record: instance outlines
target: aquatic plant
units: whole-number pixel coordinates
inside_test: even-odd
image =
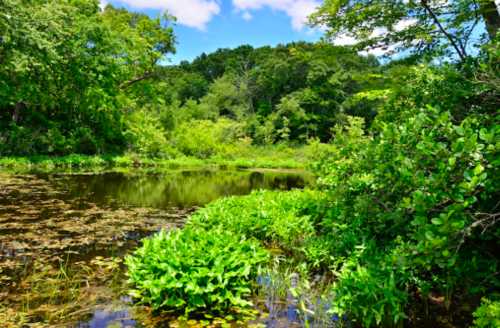
[[[129,282],[134,286],[130,294],[141,303],[149,305],[155,310],[171,311],[187,314],[195,312],[223,313],[229,311],[236,311],[248,308],[252,304],[249,300],[251,293],[251,285],[258,271],[260,265],[268,261],[268,253],[255,242],[221,229],[214,229],[209,232],[199,229],[188,228],[181,230],[163,231],[150,238],[145,239],[142,247],[137,250],[133,255],[126,258],[125,262],[128,267]]]
[[[9,295],[1,299],[0,310],[0,322],[2,327],[12,328],[31,327],[52,327],[56,324],[68,326],[78,321],[81,317],[91,313],[96,305],[104,300],[108,300],[114,298],[114,291],[121,289],[123,284],[122,273],[120,269],[121,259],[117,258],[106,258],[97,256],[86,262],[72,262],[68,259],[55,264],[38,261],[26,267],[15,288],[11,289]]]
[[[255,191],[249,195],[224,198],[216,201],[199,210],[190,217],[187,225],[208,230],[218,226],[233,233],[257,239],[267,244],[286,249],[297,247],[306,239],[314,234],[315,230],[314,223],[311,214],[317,215],[320,205],[321,193],[312,191],[303,192],[299,191],[282,192],[270,191]]]

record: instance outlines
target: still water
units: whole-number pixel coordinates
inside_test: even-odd
[[[182,226],[191,211],[218,198],[233,195],[243,195],[257,189],[289,190],[295,188],[303,188],[312,183],[313,178],[304,172],[296,171],[202,170],[135,171],[121,172],[54,174],[27,174],[19,175],[0,172],[0,283],[0,311],[17,315],[23,309],[23,323],[45,326],[104,328],[109,327],[132,327],[155,326],[145,313],[135,313],[130,302],[116,286],[123,282],[123,265],[105,260],[119,258],[135,249],[141,238],[161,229],[169,229]],[[109,284],[114,278],[118,283]],[[57,286],[62,280],[65,285]],[[2,320],[10,320],[8,315]],[[46,284],[52,278],[53,283]],[[162,327],[167,324],[157,324]]]
[[[187,208],[203,205],[220,197],[235,195],[244,195],[258,189],[289,190],[293,188],[302,188],[311,181],[311,177],[303,172],[291,171],[248,171],[226,170],[183,170],[179,171],[170,171],[145,174],[138,174],[108,173],[96,175],[67,175],[52,177],[59,185],[68,187],[68,196],[84,198],[95,203],[158,208],[156,209]]]

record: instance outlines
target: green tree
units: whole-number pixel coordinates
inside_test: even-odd
[[[117,150],[125,145],[122,130],[122,106],[129,102],[123,100],[136,94],[135,86],[141,81],[154,77],[160,60],[168,53],[174,50],[173,30],[168,25],[169,17],[152,19],[145,15],[132,13],[109,6],[101,13],[98,0],[29,1],[21,0],[5,0],[0,7],[0,125],[1,129],[0,136],[8,144],[2,147],[1,153],[14,153],[23,148],[22,154],[80,152],[81,138],[94,140],[94,151]],[[53,140],[55,135],[60,136],[58,143],[66,143],[65,147],[47,144],[44,140]],[[81,127],[85,133],[74,133]]]
[[[364,49],[381,48],[393,52],[409,50],[418,54],[427,53],[442,55],[448,55],[452,52],[461,60],[465,60],[477,40],[473,40],[480,32],[480,23],[484,23],[490,39],[494,38],[500,26],[500,16],[493,0],[454,0],[445,2],[437,0],[398,0],[390,1],[378,0],[374,1],[360,0],[351,1],[343,0],[326,0],[315,14],[311,15],[311,24],[318,26],[323,26],[327,28],[327,37],[332,40],[342,36],[354,37],[357,41],[357,46]]]

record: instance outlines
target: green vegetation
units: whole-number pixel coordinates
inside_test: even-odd
[[[89,169],[96,170],[110,168],[131,168],[135,167],[150,168],[206,167],[213,166],[224,168],[238,168],[303,169],[307,167],[310,162],[324,151],[332,147],[312,140],[309,144],[294,147],[284,144],[261,146],[255,146],[244,143],[236,145],[223,145],[224,151],[209,158],[203,158],[181,155],[174,158],[153,158],[140,154],[108,155],[80,155],[74,154],[56,157],[43,155],[24,157],[0,157],[0,168],[7,169],[25,171],[35,170],[40,171],[54,171],[72,169]],[[198,149],[210,149],[200,142]],[[197,147],[190,140],[186,140],[187,144]]]
[[[302,244],[304,240],[313,235],[315,230],[313,219],[309,214],[316,214],[322,197],[313,192],[305,192],[297,191],[284,193],[269,191],[259,191],[245,197],[230,197],[216,201],[193,214],[187,224],[188,227],[202,228],[208,230],[215,228],[222,228],[235,234],[257,239],[269,246],[278,247],[282,249],[293,249]]]
[[[62,262],[58,264],[35,262],[32,268],[26,267],[21,279],[18,294],[19,307],[13,306],[7,302],[0,304],[0,319],[4,327],[21,327],[33,325],[33,321],[44,322],[38,326],[47,327],[57,325],[63,322],[74,321],[79,313],[84,313],[88,311],[90,306],[99,301],[98,298],[112,298],[112,290],[120,285],[123,278],[120,270],[121,258],[105,258],[98,256],[91,259],[88,263],[78,262],[70,266],[70,262]],[[95,288],[104,284],[106,288],[106,294],[96,295]]]
[[[487,0],[466,0],[442,2],[429,0],[415,1],[394,1],[390,2],[382,0],[362,1],[325,0],[315,13],[310,18],[311,24],[327,26],[326,37],[333,39],[340,36],[354,37],[356,48],[365,50],[378,47],[390,52],[409,52],[416,61],[438,57],[446,57],[453,56],[461,61],[468,61],[470,55],[478,45],[484,43],[486,38],[495,39],[500,23],[499,15],[495,1]],[[484,28],[478,28],[479,24],[484,24]]]
[[[382,92],[366,91],[384,99],[377,106],[377,115],[368,128],[362,117],[347,116],[332,129],[331,147],[321,152],[312,169],[318,176],[318,191],[260,192],[247,196],[219,200],[194,214],[187,223],[187,229],[206,229],[205,237],[222,228],[241,238],[258,239],[264,247],[280,249],[278,253],[285,253],[284,267],[306,268],[305,280],[317,273],[332,277],[325,284],[324,298],[332,294],[330,311],[362,326],[398,326],[415,323],[418,317],[433,323],[443,311],[453,323],[464,315],[471,323],[472,312],[460,313],[459,304],[475,307],[477,298],[497,291],[500,284],[498,277],[498,212],[499,158],[498,85],[493,82],[498,67],[494,59],[497,49],[487,46],[473,64],[462,67],[448,64],[439,67],[421,64],[414,66],[398,63],[389,65],[385,74],[390,81]],[[495,303],[486,303],[476,313],[476,323],[492,321],[495,314]],[[306,306],[303,311],[313,311]]]
[[[474,321],[474,327],[481,328],[485,328],[496,327],[500,326],[500,301],[491,301],[488,299],[483,299],[481,305],[474,313],[475,320]]]
[[[240,311],[248,308],[252,304],[247,300],[251,293],[251,280],[256,277],[258,266],[268,259],[267,252],[254,242],[244,240],[239,236],[223,230],[211,230],[209,235],[204,230],[184,229],[160,233],[144,241],[143,246],[135,252],[133,256],[127,258],[126,263],[129,269],[130,282],[137,288],[132,291],[133,296],[150,305],[155,311],[160,309],[183,311],[186,315],[192,312],[209,311],[213,313],[225,314],[229,311]]]
[[[188,157],[204,160],[246,160],[253,157],[259,164],[258,148],[280,144],[294,148],[318,140],[325,142],[331,138],[331,128],[347,114],[360,115],[370,122],[375,113],[367,106],[371,101],[352,100],[351,96],[372,85],[380,69],[376,58],[361,56],[351,49],[323,44],[296,43],[274,47],[223,49],[208,55],[203,54],[191,63],[184,62],[176,66],[163,66],[159,64],[164,56],[174,51],[174,38],[168,15],[157,19],[108,6],[101,12],[97,0],[48,2],[42,1],[7,0],[0,10],[0,28],[2,32],[0,82],[0,156],[61,156],[73,154],[115,156],[127,153],[137,157],[172,160]]]
[[[222,49],[172,67],[159,64],[175,48],[170,16],[155,19],[108,6],[102,11],[95,0],[34,1],[4,0],[0,12],[0,167],[36,167],[54,169],[65,167],[215,165],[245,167],[308,167],[319,178],[314,190],[283,192],[255,192],[250,195],[218,200],[193,214],[184,229],[160,233],[150,238],[126,261],[135,299],[158,312],[167,311],[185,315],[239,313],[247,311],[252,295],[267,287],[255,287],[256,278],[284,279],[299,274],[299,287],[327,304],[326,313],[364,327],[398,327],[445,322],[447,326],[495,326],[498,321],[500,214],[500,118],[499,12],[493,0],[419,1],[324,1],[310,21],[326,30],[326,39],[317,43],[298,42],[274,47]],[[355,45],[341,48],[326,41],[341,37],[355,37]],[[268,285],[281,286],[281,298],[286,288],[297,294],[297,284],[275,281]],[[304,318],[315,310],[311,300],[298,307]],[[386,53],[383,61],[366,53],[375,50]],[[321,276],[321,285],[310,291],[315,276]]]

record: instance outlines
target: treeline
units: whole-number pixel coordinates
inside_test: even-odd
[[[374,115],[367,103],[352,100],[354,95],[374,84],[373,78],[380,69],[378,62],[374,57],[361,57],[352,49],[323,44],[297,43],[274,47],[264,47],[255,49],[250,46],[241,46],[235,49],[221,49],[211,54],[202,54],[191,63],[183,62],[178,67],[166,68],[165,73],[167,84],[165,103],[171,106],[172,117],[177,111],[193,112],[192,117],[210,119],[224,117],[245,123],[245,132],[255,143],[262,144],[289,141],[304,143],[313,137],[327,142],[331,137],[331,128],[346,115],[359,115],[370,121]]]
[[[272,145],[277,143],[304,144],[313,139],[325,142],[331,139],[333,125],[345,120],[346,115],[360,116],[370,123],[375,115],[372,101],[356,95],[385,81],[380,78],[381,67],[376,58],[360,56],[352,49],[324,44],[297,43],[255,49],[250,46],[219,50],[212,54],[203,54],[193,61],[174,66],[163,66],[165,57],[175,51],[175,40],[168,16],[156,19],[108,6],[102,11],[94,0],[46,2],[42,1],[5,0],[0,10],[0,155],[9,156],[124,153],[129,152],[158,157],[192,156],[205,158],[224,151],[216,148],[222,144]],[[197,149],[195,144],[204,140],[207,145]]]

